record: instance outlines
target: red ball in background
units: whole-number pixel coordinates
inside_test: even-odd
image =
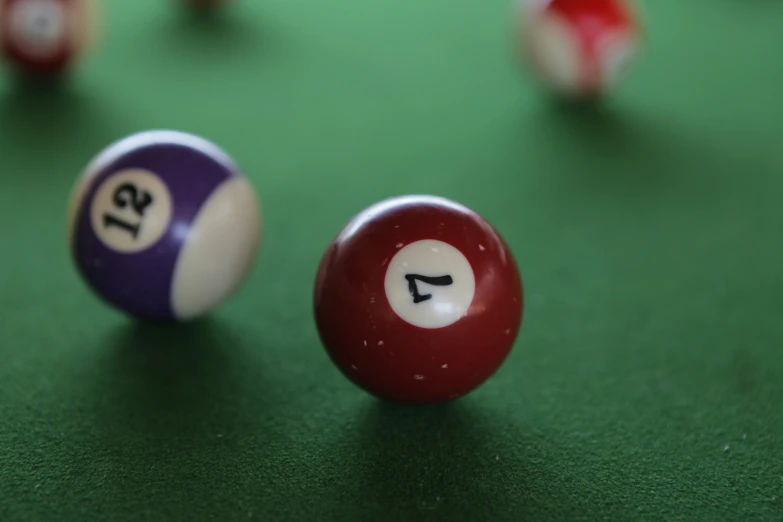
[[[465,395],[486,381],[501,366],[513,347],[521,324],[523,308],[523,288],[515,259],[501,236],[475,212],[455,202],[432,196],[406,196],[383,201],[358,214],[336,237],[325,253],[317,273],[314,295],[314,313],[320,338],[331,359],[349,380],[377,397],[398,402],[420,404],[442,402]]]
[[[592,98],[613,88],[625,75],[638,56],[643,39],[639,17],[632,0],[520,0],[519,5],[519,43],[523,55],[541,80],[557,93],[576,98]]]
[[[68,68],[73,61],[85,48],[94,36],[96,11],[93,0],[0,0],[0,46],[6,60],[23,72],[37,74],[48,74],[59,73]]]

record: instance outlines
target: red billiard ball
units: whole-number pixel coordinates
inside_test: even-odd
[[[399,402],[420,404],[442,402],[462,396],[477,388],[496,372],[511,351],[521,325],[523,306],[523,288],[516,261],[502,237],[478,214],[462,205],[443,198],[428,196],[404,196],[383,201],[366,209],[349,222],[326,250],[317,273],[314,294],[314,313],[320,338],[329,356],[342,373],[355,384],[379,398]]]
[[[59,73],[66,69],[94,38],[96,12],[93,0],[0,0],[0,47],[6,60],[23,72],[37,74],[50,74]]]
[[[519,42],[522,53],[533,70],[542,81],[555,92],[573,98],[593,98],[612,89],[623,78],[638,55],[643,40],[640,19],[630,0],[521,0],[519,4]]]

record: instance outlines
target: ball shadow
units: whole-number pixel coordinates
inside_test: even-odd
[[[242,393],[236,377],[242,366],[236,359],[235,349],[238,342],[231,329],[214,319],[204,319],[190,324],[164,324],[132,322],[111,333],[106,343],[111,353],[104,373],[113,379],[103,400],[104,405],[123,412],[128,424],[121,429],[143,435],[160,435],[179,436],[204,431],[218,433],[230,430],[236,418],[237,400]]]
[[[205,511],[213,511],[215,488],[222,491],[222,485],[242,483],[242,478],[259,471],[246,456],[280,440],[279,425],[263,420],[274,416],[275,395],[264,373],[263,359],[258,360],[257,337],[215,317],[188,324],[165,324],[124,322],[102,338],[99,358],[91,363],[84,389],[84,405],[78,421],[90,426],[89,437],[81,446],[89,448],[89,459],[76,454],[69,464],[69,474],[75,480],[100,481],[100,487],[107,497],[118,498],[130,505],[146,505],[152,497],[164,503],[173,498],[181,498]]]
[[[744,169],[742,158],[709,142],[708,137],[692,132],[672,120],[636,107],[630,107],[615,98],[584,103],[553,99],[539,110],[532,120],[527,120],[522,134],[526,140],[526,157],[521,161],[525,168],[529,168],[531,147],[535,149],[535,167],[546,175],[546,183],[561,193],[566,201],[592,201],[595,206],[610,201],[630,205],[649,206],[668,202],[673,194],[694,200],[704,195],[704,188],[724,194],[731,189],[724,181],[733,179],[731,171]]]
[[[478,512],[483,520],[511,513],[522,518],[532,506],[524,492],[530,479],[537,482],[549,480],[528,464],[531,457],[530,441],[509,424],[500,425],[497,418],[474,407],[468,397],[457,401],[426,407],[411,407],[377,401],[369,405],[359,423],[360,433],[356,443],[361,456],[360,474],[356,479],[359,489],[356,497],[364,499],[364,505],[356,507],[358,515],[372,511],[386,514],[388,520],[405,520],[436,515],[445,520],[475,520]],[[508,437],[512,437],[517,454],[508,454]]]
[[[101,147],[116,136],[122,120],[101,94],[97,93],[71,75],[67,75],[49,78],[11,74],[0,91],[0,121],[4,130],[0,134],[0,149],[5,162],[15,161],[14,168],[24,171],[19,174],[28,180],[30,172],[35,172],[37,181],[41,181],[40,177],[67,171],[69,184],[75,174],[70,168],[81,169],[96,147]]]
[[[671,129],[663,129],[659,121],[626,107],[621,107],[613,100],[598,99],[592,100],[551,99],[543,117],[548,120],[544,124],[544,129],[548,129],[562,139],[565,151],[571,146],[578,150],[585,150],[601,160],[612,162],[618,166],[638,168],[607,169],[593,169],[590,173],[598,176],[618,174],[657,184],[666,180],[667,171],[656,169],[654,173],[645,168],[660,164],[661,155],[675,143],[672,139],[675,132]]]
[[[228,56],[234,57],[257,53],[266,49],[269,41],[270,32],[267,27],[261,26],[258,17],[243,17],[237,8],[229,3],[225,5],[184,6],[167,17],[162,18],[158,30],[166,46],[161,48],[176,52],[179,57],[192,56],[200,60],[223,59]],[[181,50],[188,50],[187,54],[183,54]]]

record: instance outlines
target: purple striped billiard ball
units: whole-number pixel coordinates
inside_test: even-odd
[[[203,138],[178,131],[156,130],[134,134],[111,144],[94,158],[73,188],[69,210],[69,239],[71,255],[81,276],[93,290],[108,303],[138,318],[168,321],[185,321],[202,316],[221,304],[237,290],[249,274],[260,245],[262,221],[259,201],[251,184],[227,153]]]

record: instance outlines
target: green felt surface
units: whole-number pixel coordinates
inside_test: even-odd
[[[521,521],[534,520],[783,520],[783,206],[783,65],[783,5],[772,1],[664,0],[645,2],[648,38],[645,55],[609,104],[595,111],[552,104],[518,68],[510,45],[511,9],[507,2],[464,0],[237,0],[215,19],[190,17],[167,1],[105,1],[102,40],[63,89],[24,89],[3,73],[0,88],[0,516],[1,522],[125,520]],[[504,367],[476,393],[446,406],[410,408],[379,403],[343,380],[319,345],[311,313],[311,289],[320,254],[350,216],[383,197],[406,193],[431,193],[453,198],[479,211],[503,233],[518,259],[526,286],[526,310],[520,339]],[[177,328],[138,326],[100,303],[77,278],[65,245],[65,212],[70,185],[92,155],[111,141],[135,131],[158,127],[184,129],[216,141],[233,155],[256,184],[265,211],[264,241],[256,269],[238,295],[204,322]]]

